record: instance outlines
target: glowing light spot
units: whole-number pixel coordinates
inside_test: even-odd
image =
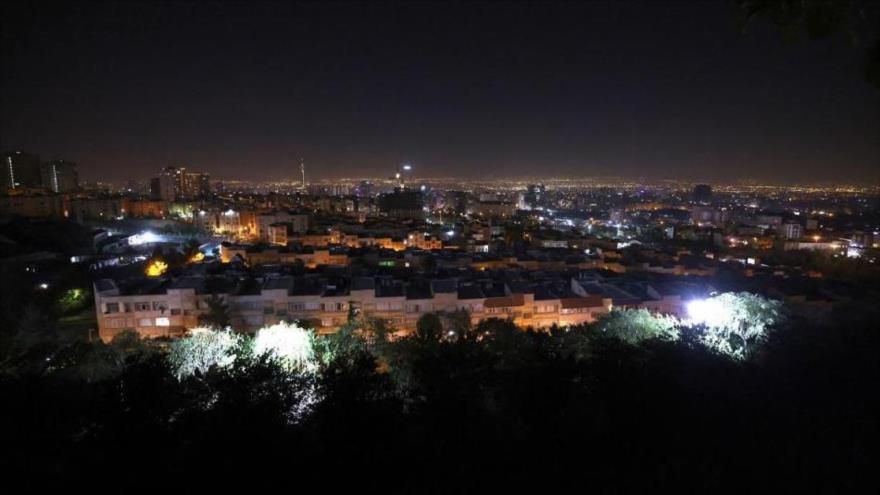
[[[168,267],[167,263],[161,260],[155,259],[149,262],[145,270],[146,275],[150,277],[158,277],[162,275],[167,271]]]
[[[282,322],[275,325],[262,328],[257,332],[254,341],[254,354],[258,356],[267,355],[289,370],[293,369],[305,371],[313,371],[316,367],[312,333],[294,324]]]
[[[160,242],[164,239],[162,237],[153,233],[149,231],[146,231],[139,234],[132,235],[128,239],[129,245],[140,245]]]
[[[719,301],[715,299],[706,299],[702,300],[696,300],[690,301],[687,305],[687,309],[688,315],[692,323],[710,326],[719,326],[729,319],[730,315],[728,309]]]

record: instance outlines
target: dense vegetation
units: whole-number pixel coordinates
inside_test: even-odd
[[[644,491],[676,485],[690,492],[738,491],[875,491],[874,464],[877,452],[877,312],[866,308],[840,308],[833,329],[792,317],[773,327],[745,359],[735,359],[704,344],[700,328],[678,328],[673,339],[666,323],[633,331],[616,315],[589,326],[541,332],[522,331],[505,320],[490,320],[471,329],[464,318],[423,318],[415,335],[392,341],[381,322],[355,320],[336,336],[313,338],[307,358],[315,365],[291,367],[258,351],[259,339],[235,339],[236,351],[227,363],[181,374],[172,357],[182,343],[144,342],[128,334],[110,344],[59,342],[48,337],[17,343],[4,357],[0,393],[2,397],[3,470],[34,488],[49,484],[102,484],[117,480],[168,489],[274,485],[294,492],[312,481],[327,489],[353,483],[366,490],[421,492],[570,487],[585,491]]]

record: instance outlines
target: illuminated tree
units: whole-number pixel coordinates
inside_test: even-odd
[[[613,311],[599,320],[596,325],[601,332],[608,335],[630,343],[635,344],[647,339],[658,338],[668,340],[675,340],[678,336],[677,326],[678,320],[672,317],[653,314],[645,309],[635,309],[633,310],[617,310]]]
[[[83,308],[89,296],[89,291],[79,288],[71,288],[63,293],[58,302],[61,311],[65,313],[71,312]]]
[[[725,293],[703,300],[696,300],[689,303],[688,308],[691,323],[704,328],[701,338],[704,344],[720,352],[739,359],[747,358],[756,347],[766,339],[768,329],[773,325],[782,321],[781,303],[755,294],[742,292],[738,293]]]
[[[291,323],[283,322],[274,325],[262,328],[256,333],[253,346],[254,355],[259,357],[264,356],[276,362],[288,371],[313,371],[317,367],[313,338],[313,334],[309,331]]]
[[[168,359],[175,374],[179,379],[193,375],[197,372],[204,374],[213,367],[225,368],[231,365],[236,357],[236,350],[241,342],[241,337],[228,330],[213,330],[203,327],[199,327],[191,330],[187,336],[178,339],[171,343]]]

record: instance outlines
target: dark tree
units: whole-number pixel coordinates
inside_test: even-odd
[[[204,301],[208,304],[208,312],[199,317],[200,324],[219,329],[225,328],[231,325],[231,320],[228,303],[221,297],[214,294]]]
[[[433,313],[427,313],[419,318],[416,327],[416,337],[425,342],[436,342],[441,339],[443,332],[443,326],[441,320],[437,314]]]

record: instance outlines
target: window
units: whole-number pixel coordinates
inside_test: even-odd
[[[119,303],[106,303],[106,309],[105,314],[119,313]]]
[[[166,327],[170,326],[170,319],[166,317],[159,317],[155,319],[156,326],[162,326]]]
[[[376,308],[377,311],[398,311],[402,310],[402,303],[398,302],[387,302],[383,303],[377,303]]]
[[[135,302],[134,305],[135,311],[150,311],[151,306],[149,302]]]
[[[181,309],[177,308],[173,308],[170,310],[170,314],[173,316],[177,316],[181,314]]]
[[[510,312],[510,308],[506,307],[500,307],[498,308],[488,308],[487,307],[486,312],[490,314],[501,314]]]
[[[153,326],[153,320],[150,318],[144,318],[138,320],[138,326],[143,327],[149,327]]]
[[[305,307],[304,303],[300,302],[292,302],[288,304],[288,309],[295,312],[298,311],[302,311],[306,308]]]
[[[153,301],[152,306],[153,310],[159,310],[164,311],[167,307],[167,303],[164,301]]]

